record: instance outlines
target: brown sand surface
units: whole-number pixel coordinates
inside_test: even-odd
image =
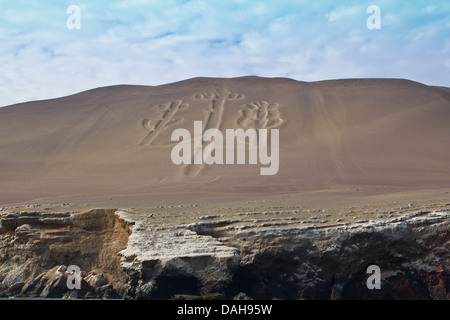
[[[298,201],[323,207],[360,201],[394,201],[398,199],[447,199],[450,186],[450,89],[425,85],[407,80],[385,79],[358,79],[323,81],[310,83],[278,78],[243,77],[230,79],[198,78],[160,86],[118,86],[99,88],[62,98],[21,104],[0,108],[0,206],[30,203],[84,203],[112,206],[146,207],[165,201],[189,203],[199,201],[207,203],[255,201]],[[255,128],[280,129],[280,165],[278,173],[272,176],[260,176],[261,165],[173,165],[170,156],[174,143],[169,140],[174,129],[185,128],[192,132],[196,119],[211,129]]]

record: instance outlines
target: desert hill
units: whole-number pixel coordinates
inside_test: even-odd
[[[122,85],[95,89],[62,98],[19,104],[0,108],[0,205],[24,202],[68,201],[76,198],[80,201],[103,201],[112,198],[153,199],[171,196],[190,197],[200,194],[212,196],[254,194],[291,193],[317,189],[356,186],[410,188],[450,187],[450,88],[428,86],[412,81],[396,79],[357,79],[303,82],[280,78],[243,77],[230,79],[198,78],[160,86],[136,86]],[[171,133],[179,127],[193,132],[194,121],[202,121],[204,128],[229,129],[279,129],[279,169],[276,175],[260,176],[261,164],[207,165],[194,164],[177,166],[171,162],[171,150],[178,142],[171,142]]]

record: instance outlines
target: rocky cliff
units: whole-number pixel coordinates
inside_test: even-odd
[[[70,295],[84,298],[160,299],[204,297],[211,298],[296,299],[450,299],[450,202],[417,205],[399,205],[388,210],[369,208],[350,208],[332,213],[326,210],[314,211],[283,207],[259,211],[236,210],[232,213],[219,210],[206,214],[201,210],[173,210],[171,214],[151,214],[132,209],[94,209],[82,212],[49,212],[45,210],[29,211],[5,207],[0,213],[0,293],[5,296],[49,297],[58,298]],[[78,265],[82,271],[81,290],[68,290],[68,265]],[[381,289],[368,290],[366,283],[368,278],[367,267],[375,264],[381,269]],[[370,220],[361,219],[369,210],[372,214]]]

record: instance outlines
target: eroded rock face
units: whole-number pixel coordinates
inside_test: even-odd
[[[301,234],[288,236],[271,237],[274,245],[271,249],[255,254],[251,260],[247,262],[236,276],[236,285],[253,297],[265,299],[275,296],[282,298],[294,297],[304,299],[449,299],[448,291],[449,247],[448,241],[450,237],[448,219],[448,214],[444,218],[446,222],[441,222],[441,214],[431,215],[420,219],[406,219],[400,223],[368,224],[346,228],[337,228],[333,230],[311,232],[310,236]],[[368,290],[366,283],[368,276],[366,272],[369,265],[378,265],[381,270],[381,290]],[[440,281],[429,282],[429,274],[440,277]]]
[[[60,298],[68,291],[67,280],[70,275],[67,271],[68,265],[78,265],[82,271],[82,289],[79,296],[94,297],[125,297],[128,290],[126,276],[119,267],[120,260],[116,253],[126,246],[128,235],[127,227],[114,218],[114,210],[93,210],[82,214],[71,212],[48,213],[44,212],[38,212],[0,213],[1,230],[0,243],[0,293],[6,295],[18,295],[38,297]],[[103,281],[96,280],[100,277]]]
[[[275,297],[285,299],[449,299],[449,266],[450,215],[444,209],[435,211],[415,211],[392,218],[378,221],[362,221],[354,223],[324,223],[320,226],[314,225],[319,219],[312,219],[313,225],[304,226],[303,219],[284,218],[277,212],[251,213],[252,223],[245,223],[242,219],[225,219],[221,216],[207,216],[194,223],[172,224],[156,219],[148,219],[120,211],[115,214],[126,220],[135,219],[136,224],[126,250],[122,251],[122,268],[136,280],[137,293],[157,297],[158,285],[164,283],[166,287],[166,296],[185,293],[210,294],[217,291],[224,293],[227,298],[242,292],[255,299],[271,299]],[[366,283],[368,276],[367,267],[371,265],[378,265],[381,270],[381,290],[368,290]],[[191,292],[180,283],[192,278]],[[197,269],[192,265],[193,257],[197,260]],[[179,288],[174,284],[179,281]]]
[[[223,291],[232,280],[232,276],[239,265],[240,258],[238,249],[224,245],[212,237],[198,234],[188,229],[174,230],[170,228],[159,227],[155,228],[151,223],[139,221],[139,217],[119,210],[116,214],[120,220],[133,225],[127,248],[119,253],[122,257],[121,267],[129,275],[134,287],[134,294],[139,297],[169,298],[180,289],[183,294],[207,294]],[[132,219],[138,219],[137,223]]]
[[[75,294],[79,297],[112,297],[130,299],[166,299],[183,296],[201,296],[232,298],[239,295],[255,299],[450,299],[450,210],[448,205],[440,205],[432,209],[411,208],[399,214],[386,213],[375,220],[360,220],[330,219],[327,214],[305,216],[300,212],[274,211],[237,213],[233,215],[184,216],[178,220],[172,216],[142,214],[127,210],[93,210],[83,213],[57,213],[47,214],[38,212],[0,213],[1,228],[0,247],[0,292],[4,294],[62,298],[67,292],[67,265],[79,265],[82,271],[82,289]],[[381,290],[369,290],[366,284],[368,278],[367,269],[372,264],[381,269]]]

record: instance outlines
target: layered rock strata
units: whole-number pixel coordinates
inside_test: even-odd
[[[266,211],[224,213],[218,212],[207,215],[199,211],[185,212],[174,212],[170,215],[139,213],[135,210],[96,209],[81,213],[75,212],[4,211],[0,213],[0,291],[4,296],[64,297],[72,294],[67,287],[67,267],[72,264],[81,267],[82,286],[74,295],[81,298],[167,299],[178,297],[219,297],[230,299],[238,295],[258,299],[450,299],[450,205],[446,203],[373,214],[371,220],[357,219],[357,211],[353,217],[351,210],[340,216],[323,211],[315,212],[281,209]],[[380,268],[381,289],[370,290],[366,283],[369,276],[366,269],[373,264]]]

